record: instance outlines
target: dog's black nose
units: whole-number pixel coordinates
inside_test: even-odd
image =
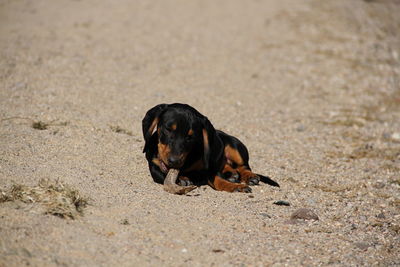
[[[180,162],[180,159],[181,158],[172,156],[168,158],[168,164],[170,167],[174,167],[179,166]]]

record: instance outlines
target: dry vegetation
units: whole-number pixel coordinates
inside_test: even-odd
[[[49,214],[63,218],[67,218],[74,219],[83,214],[84,209],[88,203],[88,199],[84,197],[75,189],[58,181],[52,182],[42,178],[36,186],[28,186],[19,184],[15,184],[8,190],[0,190],[0,203],[11,201],[20,201],[24,203],[31,203],[37,205],[41,205],[45,208],[44,213]]]

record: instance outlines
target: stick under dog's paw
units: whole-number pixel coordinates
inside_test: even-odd
[[[164,181],[164,190],[170,193],[175,194],[180,194],[178,195],[186,194],[196,188],[197,187],[193,185],[189,186],[180,186],[176,184],[176,181],[178,177],[179,171],[179,170],[170,168],[172,169],[169,169],[168,173]]]

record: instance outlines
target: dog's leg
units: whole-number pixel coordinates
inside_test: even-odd
[[[210,186],[219,191],[236,192],[252,193],[251,192],[251,188],[248,186],[244,184],[234,183],[228,181],[221,177],[223,175],[217,175],[208,181],[208,182]]]
[[[249,157],[248,155],[247,148],[237,139],[232,139],[236,142],[232,142],[232,144],[225,146],[224,152],[227,159],[228,165],[237,172],[239,173],[240,177],[240,182],[245,183],[251,185],[255,185],[259,184],[260,179],[258,175],[252,172],[248,164]]]
[[[193,183],[188,177],[184,176],[180,176],[179,175],[178,180],[179,185],[184,186],[188,186],[193,185]]]
[[[240,181],[247,184],[251,185],[255,185],[259,184],[260,180],[260,177],[256,174],[251,171],[250,167],[249,167],[245,165],[241,165],[243,166],[239,166],[237,169],[240,175]]]
[[[240,182],[239,178],[240,178],[238,171],[231,166],[230,164],[226,163],[223,168],[222,173],[223,178],[233,183],[238,183]]]

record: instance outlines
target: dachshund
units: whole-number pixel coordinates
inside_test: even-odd
[[[231,192],[240,192],[251,193],[250,185],[257,185],[261,181],[270,185],[279,187],[278,183],[265,176],[252,172],[249,163],[249,154],[245,145],[237,138],[215,129],[209,120],[194,108],[186,104],[175,103],[173,104],[160,104],[148,110],[142,122],[142,127],[145,144],[143,151],[145,153],[151,175],[155,182],[162,184],[170,168],[179,169],[178,183],[183,186],[192,185],[203,185],[208,183],[215,190]]]

